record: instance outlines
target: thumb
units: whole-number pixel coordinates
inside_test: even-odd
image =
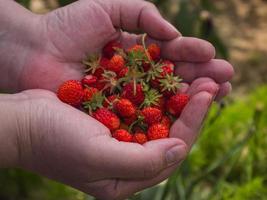
[[[103,148],[104,152],[98,151],[102,161],[105,163],[106,178],[135,178],[150,178],[155,176],[163,170],[168,167],[176,164],[181,162],[185,157],[187,153],[187,148],[185,144],[182,140],[174,138],[168,138],[155,141],[150,141],[143,145],[141,145],[134,143],[119,142],[114,139],[110,139]]]

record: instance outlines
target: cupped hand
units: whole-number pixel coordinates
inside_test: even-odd
[[[126,198],[136,192],[148,187],[156,184],[167,178],[180,164],[186,156],[197,137],[206,114],[219,88],[217,84],[209,78],[202,78],[193,82],[189,87],[185,85],[183,90],[190,95],[190,101],[179,118],[174,124],[171,129],[170,138],[153,141],[150,141],[143,145],[132,143],[120,142],[110,136],[109,130],[104,126],[86,114],[70,106],[59,101],[53,93],[43,90],[29,90],[21,93],[18,118],[15,125],[21,125],[15,129],[20,131],[17,136],[18,152],[18,166],[28,170],[37,172],[50,178],[72,186],[96,197],[100,199],[117,200]]]
[[[163,58],[172,60],[176,62],[176,73],[180,75],[186,83],[192,83],[196,78],[203,77],[209,77],[213,79],[220,85],[219,98],[226,95],[231,89],[229,82],[233,74],[233,68],[229,63],[223,60],[213,59],[215,55],[215,49],[209,42],[194,38],[182,37],[178,31],[171,25],[167,21],[163,19],[154,5],[146,1],[140,0],[135,1],[129,0],[79,0],[79,1],[44,15],[34,15],[31,25],[27,25],[27,32],[16,37],[16,39],[23,37],[23,44],[29,40],[30,45],[25,53],[21,70],[19,74],[20,80],[17,85],[18,90],[34,88],[48,89],[54,91],[63,82],[70,79],[82,79],[84,66],[80,63],[91,53],[99,52],[108,41],[115,40],[120,40],[125,48],[140,42],[140,36],[135,34],[129,34],[134,31],[141,30],[149,35],[148,43],[152,41],[157,43],[161,46]]]

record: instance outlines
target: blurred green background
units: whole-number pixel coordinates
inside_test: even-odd
[[[228,98],[219,104],[214,105],[208,117],[200,138],[187,159],[177,171],[166,181],[154,187],[137,194],[129,199],[136,200],[227,200],[256,200],[267,199],[267,84],[266,67],[267,55],[267,2],[263,0],[230,0],[226,1],[198,0],[153,0],[165,17],[171,21],[185,36],[195,36],[211,41],[217,50],[217,57],[228,59],[235,67],[236,75],[233,81],[233,92]],[[0,200],[90,200],[94,198],[73,189],[47,179],[21,170],[10,169],[0,171]],[[72,2],[71,0],[20,0],[22,4],[35,12],[44,13]]]

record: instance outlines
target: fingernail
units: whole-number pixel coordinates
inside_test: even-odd
[[[180,36],[182,36],[182,34],[178,31],[176,27],[170,23],[171,22],[166,21],[168,25],[168,27],[169,29],[177,34],[178,34],[177,37]]]
[[[166,160],[168,165],[171,165],[178,162],[183,160],[185,157],[186,153],[186,149],[184,145],[177,145],[173,147],[166,152]]]

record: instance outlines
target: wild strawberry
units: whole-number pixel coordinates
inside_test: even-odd
[[[133,53],[139,52],[144,53],[145,51],[144,47],[141,45],[134,45],[134,46],[128,49],[127,51],[128,53],[135,52]]]
[[[172,75],[174,74],[170,75],[169,74],[164,77],[164,78],[160,80],[160,90],[166,98],[170,98],[173,95],[175,95],[180,87],[180,85],[181,79],[177,76]]]
[[[93,75],[99,79],[101,79],[103,74],[104,74],[104,70],[101,66],[101,68],[97,68],[93,74]]]
[[[118,78],[122,78],[126,76],[129,70],[129,68],[127,67],[123,67],[120,71],[118,74],[117,72]]]
[[[137,143],[142,144],[146,143],[148,140],[146,134],[142,132],[136,132],[133,136],[133,142]]]
[[[100,91],[98,89],[93,87],[88,87],[90,88],[85,88],[84,91],[84,96],[83,100],[84,102],[91,101],[94,95]]]
[[[118,116],[106,108],[101,108],[99,109],[93,113],[93,117],[100,122],[110,129],[112,132],[120,127],[120,119],[117,117]]]
[[[171,124],[172,123],[170,118],[169,117],[165,115],[165,116],[162,117],[161,124],[165,125],[166,127],[170,128]]]
[[[100,61],[100,66],[104,68],[105,69],[107,69],[110,62],[110,60],[108,58],[102,57]]]
[[[152,106],[156,108],[157,108],[163,112],[165,111],[165,107],[166,101],[164,97],[163,96],[159,97],[159,98],[157,102],[157,105]]]
[[[144,122],[148,124],[149,125],[153,124],[158,123],[160,122],[162,118],[162,114],[161,110],[160,110],[156,108],[150,107],[146,107],[148,108],[144,108],[141,113],[144,118]]]
[[[153,125],[149,127],[147,134],[148,139],[150,140],[154,140],[158,139],[167,138],[169,135],[169,128],[166,126],[162,124],[158,123],[157,124],[153,124]]]
[[[120,99],[114,103],[114,110],[122,117],[129,117],[133,115],[135,115],[136,109],[132,102],[127,99],[122,98]]]
[[[125,68],[125,62],[124,58],[120,55],[114,55],[111,59],[107,67],[107,70],[114,71],[112,72],[119,73],[123,68],[124,66]]]
[[[130,83],[126,84],[123,88],[121,97],[122,96],[124,98],[128,99],[136,105],[139,106],[144,101],[145,97],[142,86],[141,84],[136,84],[136,86],[135,88],[133,83]]]
[[[81,103],[83,99],[84,95],[84,93],[82,85],[80,81],[72,80],[71,80],[64,82],[59,88],[57,94],[58,98],[65,103],[69,104],[73,106],[79,106]]]
[[[123,129],[118,129],[120,130],[116,130],[112,135],[113,137],[119,141],[128,142],[132,142],[133,138],[131,134],[127,131]]]
[[[124,123],[129,126],[134,122],[137,120],[137,115],[136,114],[132,115],[133,116],[123,118]]]
[[[103,49],[103,55],[108,58],[110,58],[116,53],[116,49],[121,49],[122,47],[122,46],[119,42],[115,41],[112,41],[108,43],[108,45],[107,43]]]
[[[161,76],[164,77],[168,74],[171,75],[174,71],[174,67],[175,67],[174,63],[168,60],[166,60],[161,63],[164,64],[161,68],[162,68]]]
[[[83,87],[84,86],[94,87],[97,81],[97,77],[92,75],[86,75],[82,80]]]
[[[148,46],[148,52],[150,55],[152,60],[157,61],[160,59],[160,52],[161,54],[160,47],[156,44],[152,44]]]
[[[168,112],[174,116],[177,117],[179,117],[182,111],[188,102],[189,100],[189,96],[186,94],[177,94],[173,96],[168,100],[166,107]]]
[[[108,96],[105,100],[103,104],[103,107],[107,108],[107,107],[111,106],[112,107],[114,102],[118,99],[117,95],[112,95]]]
[[[150,70],[151,68],[151,64],[148,62],[143,62],[142,65],[144,72],[146,72]]]
[[[105,80],[102,76],[100,79],[99,78],[95,85],[96,88],[100,91],[102,91],[104,88],[106,84],[105,85]]]

